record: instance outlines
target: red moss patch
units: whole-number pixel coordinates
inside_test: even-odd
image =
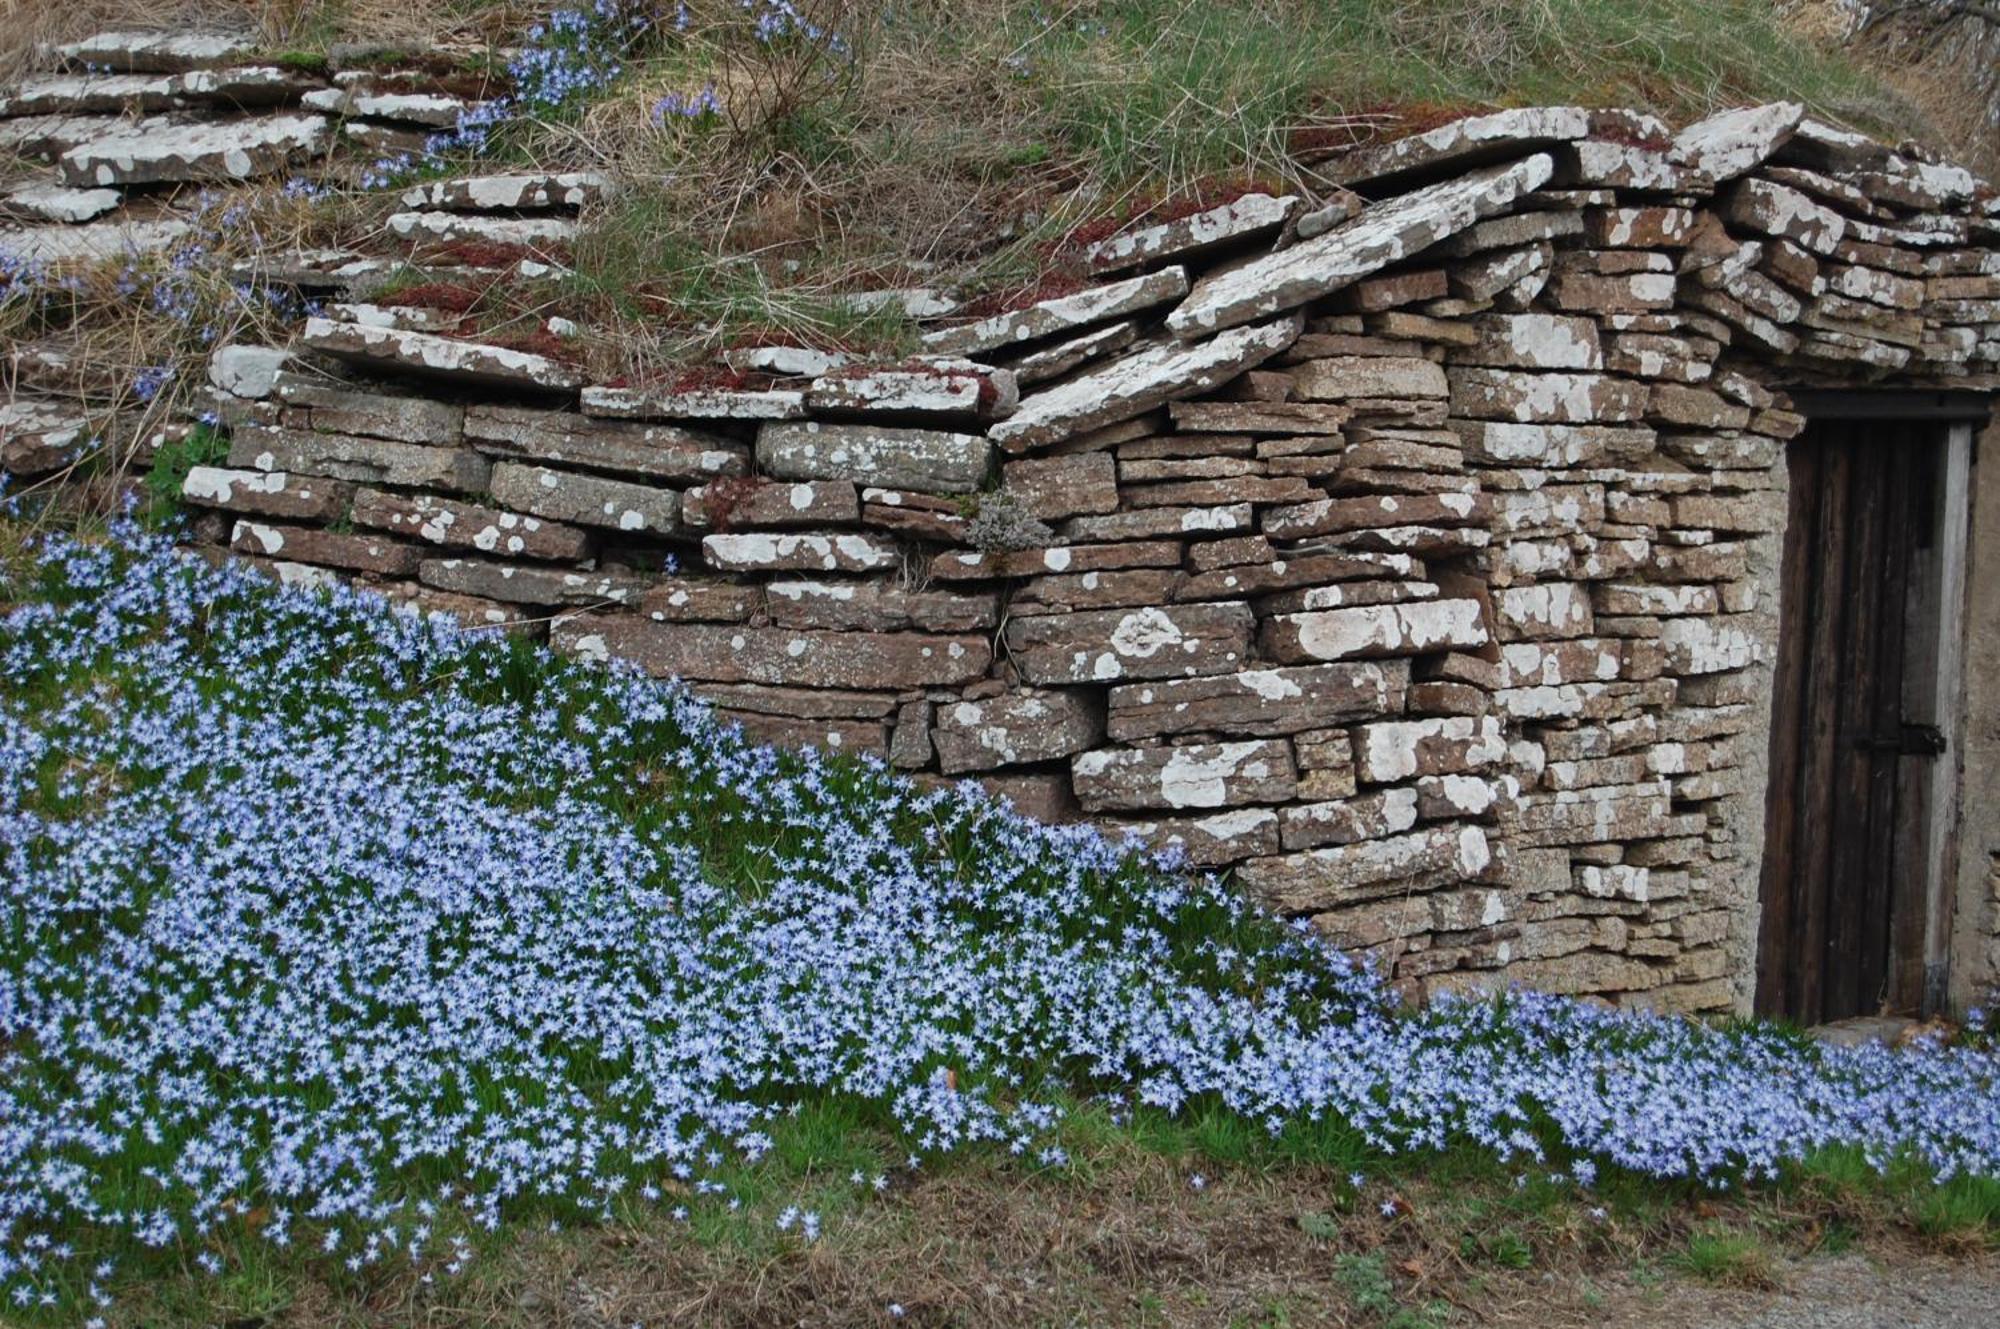
[[[385,298],[384,303],[395,306],[431,309],[464,315],[480,300],[485,291],[468,285],[457,283],[437,282],[418,285],[396,292]]]

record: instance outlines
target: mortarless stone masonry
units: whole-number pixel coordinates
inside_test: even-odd
[[[1499,112],[1329,162],[1336,199],[1248,197],[1189,219],[1129,229],[1086,255],[1104,285],[991,319],[965,320],[939,292],[885,293],[923,316],[933,368],[869,367],[798,347],[736,354],[749,387],[664,393],[579,383],[566,366],[413,328],[316,319],[276,377],[218,366],[221,410],[236,425],[228,464],[188,476],[208,534],[294,582],[333,574],[475,625],[547,634],[555,648],[683,678],[757,738],[874,754],[923,780],[978,778],[1039,817],[1086,817],[1235,874],[1244,890],[1372,958],[1412,996],[1520,983],[1674,1010],[1743,1010],[1750,992],[1786,442],[1805,426],[1785,393],[1796,385],[2000,387],[2000,202],[1968,177],[1772,106],[1725,114],[1675,135],[1645,116],[1562,107]],[[555,216],[609,181],[507,177],[427,185],[410,206]],[[54,396],[10,404],[0,457],[24,474],[65,454],[77,423]],[[996,487],[1016,493],[1032,547],[967,548],[968,518]],[[2000,896],[1981,876],[1962,925],[1990,940]],[[2000,963],[1991,940],[1958,947],[1971,970]]]

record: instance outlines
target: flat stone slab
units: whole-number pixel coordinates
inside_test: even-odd
[[[1247,603],[1238,602],[1096,611],[1012,619],[1005,632],[1011,660],[1026,682],[1042,685],[1182,677],[1236,672],[1248,656],[1254,619]]]
[[[54,224],[38,227],[0,229],[0,254],[32,263],[86,262],[152,253],[167,249],[191,233],[188,224],[174,219],[140,220],[110,219],[75,225]]]
[[[1243,862],[1236,870],[1235,882],[1256,900],[1281,913],[1308,914],[1375,897],[1411,882],[1468,880],[1483,872],[1492,861],[1492,849],[1480,827],[1447,824],[1378,839]]]
[[[1721,211],[1725,220],[1766,235],[1785,238],[1817,254],[1831,255],[1850,227],[1847,219],[1801,192],[1784,185],[1753,177],[1738,182]]]
[[[863,533],[812,533],[732,532],[705,536],[702,541],[703,559],[717,571],[737,573],[778,572],[878,572],[900,566],[902,556],[897,545]]]
[[[57,55],[70,64],[132,72],[174,73],[241,62],[255,47],[255,41],[243,33],[211,34],[154,31],[150,32],[110,31],[57,47]]]
[[[1091,361],[1121,351],[1135,342],[1138,335],[1138,322],[1124,321],[1086,332],[1076,337],[1052,344],[1013,361],[1009,366],[1021,387],[1059,377]]]
[[[646,577],[606,571],[582,571],[471,559],[426,559],[417,570],[420,583],[441,590],[516,604],[587,606],[634,603],[652,582]]]
[[[768,475],[784,479],[841,479],[879,487],[937,493],[970,493],[982,488],[991,469],[993,448],[987,439],[968,434],[866,425],[834,425],[816,422],[774,423],[761,427],[756,450],[759,467]]]
[[[805,395],[809,411],[872,415],[953,417],[966,420],[989,419],[1012,412],[1020,397],[1014,372],[964,361],[942,361],[936,364],[909,367],[837,369],[814,379]]]
[[[355,491],[351,483],[319,477],[294,476],[286,473],[196,465],[189,470],[182,485],[182,498],[193,505],[295,520],[330,521],[344,515]]]
[[[996,315],[966,325],[925,334],[922,348],[933,354],[970,355],[1066,333],[1179,299],[1189,291],[1186,271],[1176,266],[1078,293],[1039,302],[1024,309]]]
[[[459,341],[428,333],[337,322],[323,318],[309,318],[298,344],[378,371],[393,370],[481,385],[560,391],[578,388],[585,379],[581,370],[538,354],[471,342]]]
[[[861,506],[856,485],[846,481],[779,481],[761,478],[693,488],[684,492],[683,521],[691,527],[723,527],[732,530],[757,530],[855,524],[861,518]]]
[[[129,122],[118,116],[107,115],[47,115],[0,119],[0,147],[26,157],[53,159],[66,150],[116,131]]]
[[[396,213],[387,220],[387,227],[393,235],[406,241],[429,240],[443,242],[471,240],[527,247],[566,246],[574,242],[580,231],[579,223],[563,217],[492,217],[473,213],[432,210]]]
[[[1482,621],[1479,602],[1469,599],[1442,599],[1429,601],[1361,606],[1274,616],[1264,621],[1260,641],[1266,656],[1285,663],[1305,663],[1385,656],[1412,655],[1486,645],[1490,637]]]
[[[637,484],[503,461],[492,468],[491,491],[495,500],[515,510],[558,521],[631,533],[663,534],[680,530],[680,493]]]
[[[322,433],[259,425],[243,425],[234,431],[227,460],[229,467],[329,477],[360,482],[475,493],[487,488],[491,475],[491,462],[468,449],[417,444],[334,433]]]
[[[1261,235],[1274,234],[1300,205],[1299,197],[1249,193],[1222,205],[1178,219],[1117,234],[1092,245],[1085,251],[1085,260],[1094,272],[1111,272],[1135,266],[1196,255],[1225,244],[1242,242]]]
[[[616,191],[610,177],[593,171],[502,174],[464,177],[428,182],[406,189],[400,201],[408,209],[443,209],[455,211],[529,211],[549,209],[575,209],[602,200]]]
[[[829,298],[851,310],[867,313],[890,308],[910,320],[923,320],[947,317],[961,308],[962,302],[946,293],[930,287],[916,287],[841,294]]]
[[[1552,157],[1538,153],[1521,161],[1434,184],[1369,208],[1341,227],[1264,257],[1205,275],[1167,320],[1169,328],[1184,340],[1293,309],[1412,255],[1512,205],[1523,194],[1546,184],[1555,171]]]
[[[78,458],[88,448],[92,432],[90,420],[70,403],[19,397],[0,402],[0,469],[18,475],[36,475],[60,469]]]
[[[1289,744],[1281,740],[1252,740],[1180,747],[1098,750],[1079,754],[1071,763],[1073,784],[1079,801],[1087,811],[1214,808],[1288,801],[1296,791],[1298,775]]]
[[[868,690],[962,685],[984,675],[992,660],[991,646],[984,637],[907,633],[825,632],[699,623],[660,624],[637,616],[580,614],[557,621],[550,631],[553,646],[588,659],[627,658],[652,675],[710,682]]]
[[[1670,151],[1671,158],[1722,184],[1763,165],[1792,135],[1804,120],[1804,107],[1798,103],[1782,102],[1724,111],[1687,126],[1675,136]]]
[[[366,488],[355,495],[350,516],[354,524],[419,539],[431,545],[518,557],[571,561],[590,556],[592,537],[582,530],[533,517],[425,494],[407,495]]]
[[[1015,693],[980,701],[946,703],[937,710],[931,737],[943,772],[948,775],[1063,758],[1082,752],[1101,740],[1103,733],[1102,705],[1085,691],[1064,690],[1033,693]]]
[[[785,578],[764,584],[764,605],[774,626],[839,631],[894,631],[912,628],[932,632],[977,632],[992,628],[998,620],[998,594],[908,590],[887,580]]]
[[[625,473],[660,480],[700,482],[721,477],[743,475],[748,469],[748,447],[729,439],[672,425],[603,420],[575,413],[481,403],[466,408],[463,435],[483,452],[515,459]]]
[[[1302,328],[1301,320],[1292,318],[1245,328],[1232,328],[1218,336],[1194,344],[1166,343],[1143,348],[1022,400],[1012,416],[990,427],[989,436],[1012,452],[1047,445],[1081,432],[1133,418],[1175,398],[1195,396],[1217,387],[1290,346]]]
[[[57,74],[28,76],[0,96],[0,117],[54,115],[115,114],[131,110],[146,112],[169,110],[179,103],[179,81],[174,75],[128,74]]]
[[[57,161],[65,182],[80,187],[247,179],[281,173],[300,161],[325,154],[332,139],[327,120],[314,114],[280,114],[232,120],[192,121],[182,116],[160,116],[138,121],[66,150]]]
[[[1123,741],[1197,732],[1268,737],[1327,727],[1351,720],[1397,713],[1403,709],[1409,682],[1408,666],[1400,661],[1367,662],[1253,669],[1234,673],[1118,685],[1109,691],[1107,733],[1113,739]]]
[[[1519,157],[1537,147],[1582,139],[1591,132],[1591,112],[1579,107],[1518,108],[1457,120],[1417,135],[1349,152],[1330,161],[1320,169],[1332,180],[1349,186],[1425,172],[1459,171],[1509,157]]]
[[[380,92],[358,87],[316,88],[302,97],[301,105],[328,115],[398,122],[442,130],[454,127],[461,116],[479,103],[441,94]]]
[[[664,389],[594,386],[583,388],[580,402],[585,414],[609,418],[671,420],[687,419],[756,421],[800,419],[805,413],[804,392],[796,390]]]
[[[290,358],[290,353],[282,348],[248,345],[227,345],[217,349],[210,357],[207,372],[210,383],[218,389],[245,400],[265,400],[275,392],[279,373]]]
[[[1453,375],[1451,405],[1454,416],[1546,424],[1582,424],[1629,421],[1642,418],[1649,398],[1646,384],[1609,375],[1573,372],[1529,372],[1466,366]]]

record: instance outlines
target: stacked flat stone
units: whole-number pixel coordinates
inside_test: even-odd
[[[978,779],[1041,818],[1087,818],[1233,873],[1245,891],[1375,960],[1413,996],[1514,983],[1672,1009],[1727,1009],[1746,991],[1761,785],[1748,778],[1766,721],[1786,441],[1802,428],[1780,385],[1877,382],[1990,390],[2000,385],[2000,211],[1991,190],[1946,166],[1846,136],[1778,105],[1729,113],[1678,132],[1636,113],[1543,107],[1476,118],[1322,164],[1345,187],[1329,200],[1249,196],[1198,215],[1113,236],[1086,255],[1101,285],[982,318],[960,314],[948,292],[880,292],[925,324],[921,356],[885,366],[792,346],[731,352],[729,376],[665,386],[580,385],[566,368],[409,329],[311,323],[285,367],[217,366],[235,432],[227,465],[190,474],[186,496],[213,511],[206,533],[290,581],[347,578],[409,603],[683,679],[759,739],[874,755],[925,780]]]
[[[332,60],[326,75],[279,63],[241,33],[109,32],[48,51],[41,70],[0,91],[0,154],[48,164],[45,171],[0,181],[0,256],[26,262],[64,262],[162,250],[189,234],[171,195],[180,185],[219,187],[307,171],[343,143],[368,156],[422,149],[426,140],[481,102],[446,89],[485,91],[483,77],[452,76],[453,54],[434,53],[415,60],[356,49]],[[401,237],[466,238],[428,212],[401,223]]]

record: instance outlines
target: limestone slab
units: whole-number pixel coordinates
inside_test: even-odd
[[[590,555],[592,544],[590,536],[582,530],[533,517],[427,494],[403,494],[366,488],[354,495],[351,518],[355,525],[384,530],[440,547],[473,550],[505,556],[577,561]]]
[[[196,465],[185,476],[181,492],[184,500],[193,505],[301,521],[331,521],[345,513],[355,491],[351,484],[321,477],[294,476],[286,473]]]
[[[1167,343],[1142,348],[1024,399],[1011,417],[990,427],[989,436],[1012,452],[1056,443],[1069,436],[1136,417],[1175,398],[1198,396],[1257,366],[1293,343],[1303,324],[1296,317],[1228,331],[1209,339],[1189,344]]]
[[[810,423],[770,423],[760,429],[756,449],[759,467],[767,474],[786,479],[840,479],[879,487],[937,493],[970,493],[982,487],[991,468],[993,449],[987,439],[974,435],[942,431],[855,424]]]
[[[571,412],[476,403],[465,410],[464,436],[483,452],[502,457],[608,471],[660,480],[697,482],[744,474],[748,470],[749,448],[719,435],[669,425],[604,420]]]
[[[1118,685],[1110,690],[1107,734],[1121,741],[1200,732],[1263,737],[1276,736],[1401,711],[1409,683],[1408,666],[1400,661],[1262,668],[1186,679],[1170,679]]]
[[[1432,601],[1370,605],[1274,616],[1264,622],[1259,640],[1267,657],[1286,663],[1304,663],[1384,656],[1411,655],[1485,645],[1489,639],[1477,600],[1441,599]]]
[[[330,477],[361,482],[474,493],[488,488],[492,464],[470,449],[430,446],[343,434],[312,432],[272,426],[246,425],[234,431],[227,460],[230,467]]]
[[[822,632],[701,623],[665,624],[630,615],[581,614],[556,622],[550,633],[555,647],[588,659],[624,658],[654,675],[703,681],[860,690],[960,685],[982,676],[991,662],[991,648],[984,637],[902,633]]]
[[[68,149],[57,160],[63,181],[78,188],[247,179],[284,172],[298,162],[325,154],[331,134],[323,117],[301,114],[279,114],[261,117],[206,121],[174,116],[157,116],[131,123]]]
[[[427,182],[407,190],[402,197],[404,207],[414,209],[447,209],[457,211],[531,211],[555,208],[575,209],[607,198],[615,189],[609,177],[594,171],[540,172],[471,176]]]
[[[1079,612],[1010,620],[1005,635],[1010,659],[1025,680],[1040,685],[1181,677],[1236,672],[1248,655],[1254,619],[1247,603],[1224,603]]]
[[[1094,271],[1109,272],[1139,265],[1189,257],[1225,244],[1244,242],[1258,236],[1275,233],[1300,205],[1298,197],[1249,193],[1227,203],[1182,218],[1125,231],[1094,243],[1085,252],[1085,260]]]
[[[1015,693],[979,701],[948,702],[938,707],[931,735],[942,771],[948,775],[1064,758],[1084,751],[1102,739],[1104,726],[1101,702],[1081,689]]]
[[[492,468],[491,491],[496,500],[515,510],[554,520],[630,533],[666,534],[680,530],[680,493],[607,478],[503,461]]]
[[[309,318],[299,339],[301,345],[377,371],[399,371],[476,385],[558,392],[577,388],[583,381],[583,374],[575,367],[539,354],[473,342],[459,341],[429,333],[334,322],[324,318]]]
[[[1181,267],[1170,268],[1030,305],[1024,309],[995,315],[965,325],[925,334],[921,344],[927,353],[951,355],[971,355],[1067,333],[1179,299],[1188,292],[1188,275]]]
[[[1282,738],[1147,749],[1101,749],[1082,753],[1071,760],[1072,780],[1079,801],[1087,811],[1216,808],[1289,801],[1297,788],[1297,773],[1290,746]]]
[[[769,572],[876,572],[899,566],[902,558],[896,545],[862,533],[804,533],[738,532],[704,536],[702,543],[703,559],[718,571],[738,573]]]
[[[1554,172],[1553,160],[1544,153],[1522,161],[1435,184],[1371,207],[1338,229],[1244,264],[1212,272],[1197,283],[1185,301],[1169,316],[1168,327],[1186,340],[1293,309],[1414,254],[1513,204],[1520,195],[1545,184]]]

